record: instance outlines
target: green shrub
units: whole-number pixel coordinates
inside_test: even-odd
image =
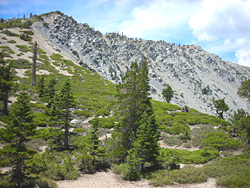
[[[43,55],[47,53],[40,48],[37,49],[38,54],[43,54]]]
[[[100,118],[99,121],[100,126],[104,128],[113,128],[115,124],[116,120],[116,117],[114,116],[109,116],[111,117],[104,118]]]
[[[20,51],[26,53],[30,51],[31,51],[29,47],[25,45],[16,45],[16,46],[19,50]]]
[[[18,68],[25,69],[31,68],[31,65],[29,61],[25,59],[20,59],[16,60],[12,60],[13,66],[14,68]]]
[[[94,115],[88,110],[79,111],[81,110],[76,110],[72,113],[78,116],[83,116],[87,118],[88,117],[90,117]]]
[[[31,41],[32,39],[32,37],[30,35],[26,34],[20,34],[20,39],[24,40],[25,41]]]
[[[7,46],[0,46],[1,50],[2,48],[2,53],[4,53],[5,54],[4,58],[5,57],[9,57],[11,56],[6,56],[7,55],[14,54],[16,53],[9,47]]]
[[[82,133],[86,132],[86,129],[82,128],[74,128],[73,132],[77,132]]]
[[[55,60],[59,61],[63,59],[63,56],[62,55],[53,53],[51,56],[52,61],[53,60]]]
[[[119,165],[115,164],[112,165],[112,170],[117,174],[121,174],[121,178],[125,180],[135,181],[140,179],[141,178],[141,174],[140,173],[136,168],[131,166],[126,163],[123,163]]]
[[[14,40],[11,40],[7,41],[8,43],[15,44],[17,42]]]
[[[8,36],[13,36],[18,37],[19,35],[8,30],[5,30],[1,32],[5,34]]]
[[[34,32],[30,30],[26,31],[20,31],[23,32],[25,34],[30,35],[34,35]]]
[[[163,136],[163,142],[167,144],[167,145],[172,147],[173,146],[179,146],[183,144],[183,142],[179,137],[169,136],[165,134]]]
[[[222,150],[239,149],[241,146],[242,148],[242,143],[238,140],[232,139],[228,134],[221,132],[213,132],[205,135],[205,139],[202,142],[202,146],[208,147],[212,147],[215,148],[220,151]]]
[[[250,156],[248,155],[239,155],[241,156],[231,157],[227,157],[222,159],[218,161],[214,161],[205,165],[204,167],[205,173],[209,176],[217,179],[217,184],[231,188],[242,187],[249,187],[250,185],[250,180],[249,182],[250,176],[249,170],[250,168],[250,162],[249,164]]]
[[[75,170],[74,166],[76,162],[71,158],[72,156],[70,152],[69,151],[66,151],[62,152],[55,152],[49,153],[45,152],[43,155],[43,159],[45,160],[47,169],[41,174],[47,178],[55,180],[73,180],[78,178],[80,174],[80,173],[76,168]]]
[[[217,130],[214,130],[214,126],[210,125],[208,125],[198,128],[196,128],[192,130],[191,135],[192,145],[195,147],[200,147],[202,143],[202,140],[205,139],[205,135],[212,132],[214,132]]]
[[[161,170],[153,174],[151,179],[150,180],[155,186],[172,185],[175,183],[185,184],[198,183],[206,182],[208,178],[208,176],[207,176],[202,168],[188,167],[178,170],[174,170],[170,171],[166,170]]]
[[[171,159],[172,158],[176,158],[178,163],[193,164],[191,163],[199,164],[203,164],[216,158],[219,157],[219,152],[217,151],[205,149],[192,151],[165,148],[166,149],[161,149],[161,151],[165,157],[166,158],[165,160],[167,161]]]
[[[96,116],[106,116],[110,115],[110,111],[106,109],[102,108],[103,109],[98,109],[96,112]]]

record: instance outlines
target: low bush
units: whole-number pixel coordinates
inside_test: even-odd
[[[26,53],[30,51],[31,51],[29,47],[25,45],[16,45],[16,46],[19,50],[20,51]]]
[[[47,167],[45,171],[42,174],[44,177],[55,180],[73,180],[78,178],[80,174],[80,173],[76,168],[75,170],[74,166],[76,162],[72,158],[71,159],[72,155],[69,151],[64,151],[62,152],[54,152],[50,153],[46,152],[43,154],[43,159],[45,160],[46,166]]]
[[[99,118],[99,123],[102,128],[113,128],[115,126],[116,118],[115,116],[109,116],[111,117],[103,118]]]
[[[5,30],[1,32],[5,34],[8,36],[13,36],[18,37],[19,35],[8,30]]]
[[[165,134],[161,137],[163,137],[163,142],[169,146],[172,146],[170,147],[175,146],[179,146],[183,144],[184,143],[183,140],[182,141],[179,137],[169,136]]]
[[[176,158],[178,163],[193,164],[191,163],[199,164],[203,164],[216,158],[219,157],[219,152],[217,151],[205,149],[192,151],[182,150],[177,149],[173,149],[165,148],[166,149],[161,149],[161,151],[165,157],[167,162],[171,158]]]
[[[15,44],[17,42],[14,40],[11,40],[7,41],[8,43]]]
[[[231,188],[242,187],[249,187],[250,185],[250,175],[249,171],[250,167],[250,162],[249,164],[250,156],[248,155],[239,155],[241,156],[231,157],[227,157],[217,161],[214,161],[205,165],[204,166],[205,173],[209,176],[217,179],[217,184]]]
[[[185,184],[198,183],[206,182],[208,178],[208,176],[207,176],[202,168],[188,167],[178,170],[174,170],[170,171],[166,170],[161,170],[153,174],[151,179],[150,180],[155,186],[172,185],[175,183]]]
[[[14,68],[18,68],[25,69],[31,68],[31,65],[29,61],[25,59],[20,59],[16,60],[12,60],[13,66]]]
[[[31,41],[32,39],[32,37],[30,35],[26,34],[20,34],[20,39],[24,40],[25,41]]]
[[[34,35],[34,32],[30,30],[25,30],[27,31],[20,31],[23,33],[29,35]]]
[[[112,170],[117,174],[121,174],[121,178],[125,180],[135,181],[140,179],[141,178],[141,174],[140,173],[136,168],[131,166],[126,163],[123,163],[119,165],[115,164],[112,165]]]
[[[83,116],[87,118],[93,116],[93,114],[88,110],[79,111],[81,110],[76,110],[72,113],[78,116]]]
[[[238,140],[232,139],[231,136],[225,133],[221,132],[213,132],[205,135],[205,138],[202,142],[202,147],[211,147],[215,148],[220,151],[223,150],[240,149],[238,148],[242,147],[242,143]]]

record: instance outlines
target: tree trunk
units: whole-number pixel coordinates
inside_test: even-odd
[[[33,51],[33,73],[32,86],[36,86],[36,66],[37,54],[37,50],[38,46],[36,41],[34,44]]]
[[[2,98],[3,98],[4,106],[3,111],[4,115],[8,115],[8,91],[5,91],[5,92]]]

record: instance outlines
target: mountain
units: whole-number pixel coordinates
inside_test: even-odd
[[[201,47],[193,45],[184,45],[182,46],[168,43],[164,41],[160,41],[144,40],[140,38],[129,38],[121,33],[109,33],[103,34],[86,24],[77,23],[73,18],[58,11],[42,15],[39,20],[32,25],[34,31],[39,33],[53,48],[72,60],[76,63],[86,67],[90,70],[94,70],[103,77],[115,83],[120,82],[122,77],[127,69],[129,69],[131,62],[142,62],[145,58],[149,65],[150,81],[152,98],[159,100],[163,100],[161,94],[166,85],[169,84],[175,92],[174,98],[171,102],[180,106],[186,105],[208,114],[214,114],[215,110],[211,101],[213,98],[218,99],[224,98],[230,109],[229,114],[240,108],[247,110],[247,100],[241,98],[236,94],[241,82],[250,78],[250,68],[222,60],[221,58],[214,54],[204,51]]]

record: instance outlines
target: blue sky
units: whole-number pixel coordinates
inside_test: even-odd
[[[235,62],[250,67],[250,0],[70,0],[25,0],[0,0],[0,17],[6,19],[26,15],[28,18],[30,13],[39,15],[40,14],[58,10],[72,17],[79,23],[86,23],[103,33],[117,31],[122,32],[129,37],[138,37],[150,40],[163,40],[170,43],[183,44],[193,44],[201,46],[206,51],[217,54],[224,60]]]

